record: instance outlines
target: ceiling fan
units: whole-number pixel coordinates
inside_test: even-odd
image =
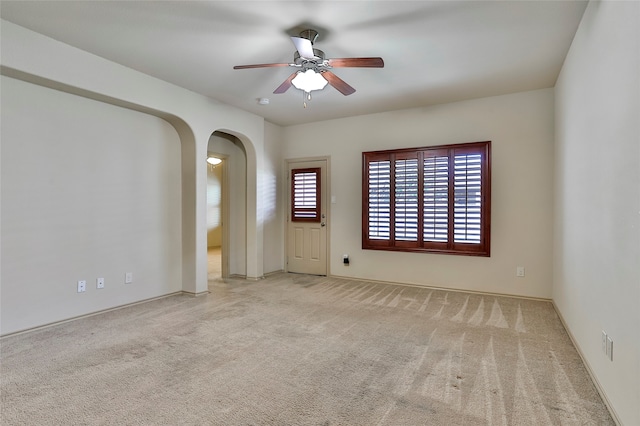
[[[318,35],[317,30],[308,29],[301,32],[299,37],[291,37],[297,51],[294,54],[294,59],[292,63],[279,63],[244,65],[236,65],[233,69],[246,69],[270,67],[291,67],[298,68],[272,93],[277,94],[284,93],[292,86],[304,91],[309,98],[311,90],[321,90],[328,83],[345,96],[355,93],[355,89],[332,72],[332,68],[351,67],[384,68],[384,62],[381,57],[343,58],[326,59],[324,52],[312,47]]]

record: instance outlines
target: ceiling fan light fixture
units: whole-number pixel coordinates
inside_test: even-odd
[[[324,89],[328,82],[321,74],[311,69],[306,70],[298,72],[295,78],[291,82],[294,87],[307,93],[310,93],[311,91]]]

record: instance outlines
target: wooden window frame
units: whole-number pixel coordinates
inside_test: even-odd
[[[491,141],[478,142],[378,151],[362,152],[362,249],[414,252],[421,252],[490,257],[491,202]],[[395,171],[396,161],[410,158],[418,158],[418,199],[417,204],[418,212],[417,237],[415,241],[396,240],[395,223],[395,212],[396,208],[395,195],[396,187],[395,180]],[[425,205],[425,158],[438,157],[442,163],[442,156],[447,156],[448,165],[447,172],[446,223],[446,241],[428,241],[424,233],[425,219],[424,211]],[[455,189],[456,157],[460,160],[468,157],[477,159],[480,154],[479,178],[480,188],[479,226],[476,219],[465,220],[462,227],[455,224],[455,208],[460,206],[456,201]],[[369,208],[370,204],[369,169],[371,163],[379,163],[389,161],[389,201],[388,238],[369,235]],[[479,242],[460,242],[453,232],[461,229],[470,234],[475,231],[471,238],[475,241],[479,237]],[[463,209],[465,216],[470,211],[476,209],[472,205],[474,197],[464,199],[465,203]],[[472,168],[463,167],[456,170],[471,174]],[[477,185],[477,180],[471,182]]]
[[[291,207],[290,216],[292,222],[321,222],[321,168],[311,168],[291,169],[291,183],[290,187]],[[316,183],[315,187],[316,191],[315,198],[315,208],[311,209],[303,208],[297,208],[295,200],[295,175],[304,173],[315,173],[316,179]],[[302,211],[313,212],[315,216],[313,217],[298,217],[296,213],[298,211]]]

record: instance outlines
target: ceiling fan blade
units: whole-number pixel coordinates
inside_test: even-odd
[[[287,91],[291,86],[293,84],[290,82],[294,79],[298,72],[297,71],[291,75],[272,93],[277,94],[281,94]]]
[[[315,57],[313,50],[312,43],[309,39],[298,37],[291,37],[292,40],[297,50],[300,55],[300,57],[310,59]]]
[[[242,65],[238,65],[233,67],[233,69],[249,69],[256,68],[275,67],[279,67],[290,66],[290,64],[286,63],[272,63],[270,64],[262,64]]]
[[[331,67],[361,67],[384,68],[384,62],[382,58],[378,57],[366,57],[364,58],[339,58],[329,59],[328,62]]]
[[[329,84],[335,88],[344,95],[347,96],[357,91],[351,86],[330,71],[324,71],[321,75],[327,80]]]

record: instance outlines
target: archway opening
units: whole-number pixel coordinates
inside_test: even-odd
[[[207,276],[209,282],[230,277],[247,277],[247,249],[246,245],[247,219],[247,155],[243,144],[236,136],[220,131],[216,131],[209,138],[207,149],[207,158],[213,157],[222,160],[219,165],[207,164]]]

